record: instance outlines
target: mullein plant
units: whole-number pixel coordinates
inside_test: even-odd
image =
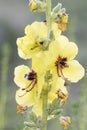
[[[51,0],[30,0],[29,3],[30,10],[34,12],[45,12],[46,16],[46,20],[40,22],[36,21],[31,24],[32,25],[27,25],[24,30],[25,34],[24,36],[17,39],[18,54],[20,58],[24,59],[25,60],[31,59],[32,63],[31,67],[24,65],[20,65],[15,68],[14,73],[14,81],[19,88],[16,93],[16,96],[15,96],[17,104],[18,104],[17,109],[17,113],[22,114],[26,114],[27,119],[24,122],[24,128],[23,130],[29,129],[30,130],[46,130],[47,124],[47,120],[49,120],[58,116],[59,118],[60,123],[63,127],[64,130],[67,130],[68,126],[71,122],[70,117],[68,116],[63,116],[62,113],[62,108],[66,102],[69,94],[67,88],[67,82],[71,82],[75,83],[79,81],[84,75],[84,69],[82,66],[75,58],[78,52],[78,48],[76,44],[76,43],[69,41],[69,39],[61,33],[67,29],[68,19],[68,15],[65,8],[62,8],[62,4],[58,3],[52,10],[51,7]]]

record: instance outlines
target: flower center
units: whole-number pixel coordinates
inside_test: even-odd
[[[33,80],[37,78],[35,77],[37,77],[35,72],[32,70],[32,72],[30,72],[26,74],[25,74],[24,78],[26,78],[28,80]]]
[[[69,67],[67,63],[67,59],[68,58],[64,57],[59,56],[56,61],[55,63],[56,69],[57,67],[57,72],[58,76],[63,78],[65,81],[66,79],[63,74],[62,69],[66,68],[64,67]]]
[[[26,87],[21,89],[24,91],[26,92],[24,94],[19,96],[20,97],[24,96],[27,92],[29,92],[34,88],[36,83],[37,83],[37,76],[36,72],[32,70],[32,72],[30,72],[24,75],[24,77],[26,80],[30,80],[31,81],[29,85]]]

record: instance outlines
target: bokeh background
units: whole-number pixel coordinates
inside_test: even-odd
[[[13,75],[14,69],[15,67],[21,64],[25,64],[26,61],[23,60],[18,57],[16,43],[16,39],[24,35],[24,28],[27,24],[31,24],[34,21],[42,21],[46,18],[44,13],[38,13],[40,14],[30,12],[29,9],[28,4],[28,0],[0,0],[0,130],[22,130],[23,128],[23,116],[18,115],[16,111],[15,93],[18,87],[14,84],[13,79],[14,73]],[[62,2],[64,8],[65,7],[69,16],[69,21],[68,28],[66,32],[64,32],[64,35],[68,36],[68,38],[72,41],[76,42],[79,48],[79,53],[77,57],[79,61],[85,68],[87,71],[87,1],[85,0],[52,0],[52,7],[54,7],[58,2]],[[69,88],[69,92],[70,92],[69,98],[64,108],[63,114],[71,116],[72,120],[72,122],[70,126],[69,125],[69,130],[87,130],[87,81],[86,74],[84,78],[84,79],[75,84],[71,84]],[[62,130],[62,129],[59,125],[59,121],[57,118],[48,122],[48,130],[54,130],[52,129],[58,130],[56,129]]]

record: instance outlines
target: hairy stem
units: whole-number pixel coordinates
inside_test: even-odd
[[[51,25],[51,0],[46,0],[47,5],[46,10],[46,18],[48,30],[48,40],[50,37]]]
[[[42,117],[42,129],[40,130],[46,130],[47,124],[47,105],[48,93],[49,81],[46,80],[47,85],[46,86],[45,88],[44,86],[43,95],[42,99],[43,97],[43,101],[42,112],[43,110]],[[46,0],[47,7],[46,8],[46,17],[47,25],[48,31],[47,29],[48,34],[47,32],[48,37],[48,41],[47,46],[49,45],[50,36],[51,28],[51,0]],[[47,75],[46,74],[46,76],[47,76]]]
[[[43,103],[42,110],[43,108],[42,119],[42,129],[40,130],[46,130],[47,124],[47,102],[48,94],[47,90],[43,90]]]

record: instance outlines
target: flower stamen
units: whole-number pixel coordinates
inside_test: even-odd
[[[36,83],[37,83],[37,77],[36,73],[32,70],[32,72],[30,72],[27,74],[25,74],[24,78],[26,78],[26,79],[31,81],[31,82],[27,87],[20,89],[24,91],[25,89],[25,93],[23,95],[19,95],[19,97],[21,97],[27,94],[27,92],[29,92],[34,88]]]
[[[63,57],[59,56],[56,61],[55,64],[55,65],[57,68],[57,72],[58,76],[64,78],[62,79],[67,80],[64,76],[62,70],[63,68],[68,67],[69,67],[66,62],[67,62],[67,58],[66,57],[62,58]]]

